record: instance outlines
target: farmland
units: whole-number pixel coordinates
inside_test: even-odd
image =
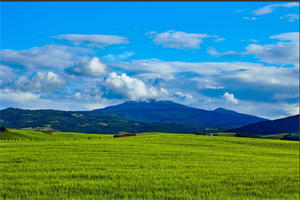
[[[5,139],[0,141],[0,186],[1,194],[0,199],[213,199],[244,199],[299,199],[299,142],[267,139],[245,138],[222,136],[208,136],[188,134],[142,133],[132,137],[113,138],[112,135],[71,133],[60,132],[44,133],[36,131],[18,130],[9,129],[9,132],[4,132],[1,137]]]

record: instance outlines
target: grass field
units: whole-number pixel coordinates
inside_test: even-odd
[[[234,199],[239,200],[272,199],[299,199],[299,142],[250,138],[177,134],[151,133],[144,133],[129,137],[114,138],[110,135],[83,134],[77,133],[43,133],[34,131],[18,130],[10,130],[2,135],[5,140],[0,140],[0,199],[156,199],[204,199],[225,200]]]

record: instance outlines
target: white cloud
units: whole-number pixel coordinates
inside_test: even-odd
[[[178,49],[187,48],[196,49],[200,48],[200,44],[201,44],[203,40],[201,39],[209,37],[214,37],[216,36],[211,36],[207,34],[192,33],[188,33],[179,31],[170,30],[165,32],[159,33],[152,35],[152,39],[154,43],[158,45],[162,45],[163,47],[174,48],[180,48]]]
[[[13,73],[13,69],[6,65],[4,65],[0,64],[0,85],[5,84],[3,83],[9,82],[15,78],[15,74]]]
[[[218,85],[217,80],[215,80],[209,77],[202,77],[200,78],[192,78],[191,80],[196,82],[197,84],[197,88],[200,89],[210,89],[214,90],[223,89],[226,87]]]
[[[118,94],[121,94],[128,98],[132,100],[144,99],[156,97],[158,96],[158,92],[156,88],[152,87],[147,87],[144,83],[144,82],[138,79],[130,77],[123,73],[121,75],[117,75],[115,72],[111,72],[105,81],[105,85],[109,88],[111,89]]]
[[[284,117],[287,117],[296,114],[297,107],[299,107],[299,104],[292,104],[281,102],[274,102],[252,101],[248,101],[244,100],[239,102],[238,104],[230,103],[225,103],[228,102],[223,100],[225,99],[217,99],[212,102],[205,103],[209,105],[215,105],[214,110],[217,106],[236,111],[242,113],[253,115],[266,118],[269,119],[276,119]]]
[[[96,103],[87,103],[86,106],[87,109],[90,110],[99,109],[107,107],[107,105],[106,104]]]
[[[299,32],[293,32],[291,33],[286,33],[272,36],[269,38],[280,40],[279,42],[271,44],[260,45],[258,44],[251,44],[246,47],[246,53],[256,55],[256,57],[262,61],[270,64],[289,65],[299,65]]]
[[[193,98],[194,97],[190,94],[179,91],[175,91],[174,93],[176,97],[177,96],[184,99],[185,100],[192,100]]]
[[[135,53],[131,51],[127,51],[129,52],[125,52],[117,55],[111,54],[109,54],[103,57],[103,59],[111,62],[118,62],[128,58],[134,55]]]
[[[253,42],[255,43],[260,42],[258,40],[254,39],[249,39],[245,40],[240,40],[243,42]]]
[[[217,37],[219,38],[217,38],[213,41],[217,42],[221,42],[227,39],[223,38]]]
[[[291,3],[277,4],[273,4],[266,6],[263,7],[255,10],[251,12],[253,13],[253,14],[257,16],[262,15],[270,14],[271,13],[277,8],[285,8],[298,7],[299,5],[299,3],[297,2],[289,2]]]
[[[296,43],[299,41],[299,32],[288,32],[290,33],[285,33],[271,36],[270,38],[272,39],[276,39],[284,41],[290,41]]]
[[[248,11],[250,9],[237,9],[239,10],[234,10],[233,13],[242,13]]]
[[[287,20],[289,22],[294,22],[298,20],[299,20],[299,14],[286,14],[288,15],[281,16],[280,19],[285,20]]]
[[[7,77],[11,77],[10,76],[12,73],[12,68],[8,67],[10,66],[0,64],[0,75],[1,79],[7,76]]]
[[[82,48],[69,47],[61,45],[57,45],[51,44],[52,45],[47,45],[40,47],[35,47],[28,50],[14,50],[8,49],[0,50],[0,60],[5,63],[14,64],[20,65],[32,68],[37,67],[37,68],[42,67],[55,67],[64,68],[70,66],[77,60],[81,58],[81,56],[77,56],[78,52],[88,52],[90,51]]]
[[[284,107],[285,110],[288,114],[288,116],[295,115],[299,114],[299,104],[286,104]]]
[[[238,52],[230,50],[231,51],[222,52],[218,52],[214,47],[213,49],[212,47],[208,49],[207,52],[209,54],[216,57],[238,57],[236,56],[240,57],[243,56],[243,53]]]
[[[76,92],[74,95],[75,97],[79,99],[83,97],[82,96],[80,92]]]
[[[257,18],[255,17],[243,17],[244,20],[257,20]]]
[[[237,100],[234,96],[234,94],[231,94],[227,92],[225,92],[223,96],[224,97],[226,101],[236,104],[238,104],[238,98]]]
[[[107,65],[101,62],[98,57],[94,57],[89,60],[83,61],[75,66],[68,69],[67,68],[67,72],[68,70],[72,73],[76,74],[77,75],[96,76],[103,76],[107,74],[108,73],[108,69]]]
[[[32,77],[32,79],[28,79],[26,76],[22,76],[18,79],[15,82],[15,86],[20,89],[27,90],[31,91],[38,90],[50,91],[59,89],[64,83],[64,80],[57,74],[51,71],[47,71],[49,72],[37,72],[36,76]]]
[[[273,95],[273,99],[278,100],[283,100],[297,98],[299,99],[299,93],[288,94],[282,93],[276,93]]]
[[[168,90],[164,88],[160,88],[160,90],[161,94],[166,95],[170,94],[169,93]]]
[[[116,100],[101,98],[80,98],[78,99],[73,96],[65,96],[62,98],[50,98],[47,96],[28,91],[22,91],[7,88],[3,89],[0,89],[0,110],[8,107],[12,107],[26,109],[50,109],[61,110],[78,111],[82,110],[84,111],[94,109],[108,107],[106,106],[122,103],[122,100]]]
[[[255,66],[252,68],[248,69],[244,71],[245,70],[238,71],[235,73],[227,75],[227,77],[236,78],[240,80],[241,81],[258,85],[261,85],[273,87],[277,86],[284,87],[294,87],[299,85],[299,77],[298,69],[294,67],[273,67],[271,66],[267,67],[263,67]]]
[[[161,75],[156,77],[172,77],[176,73],[189,72],[193,72],[200,75],[213,80],[224,80],[224,83],[226,83],[228,79],[235,80],[239,82],[250,83],[254,85],[260,85],[276,87],[294,87],[298,85],[299,75],[299,69],[296,67],[285,67],[265,66],[262,64],[257,63],[239,62],[200,62],[196,63],[188,62],[169,62],[156,59],[149,59],[147,60],[136,60],[129,62],[115,64],[115,66],[119,67],[126,70],[133,71],[143,69],[145,73],[150,73],[150,77],[155,78],[154,74],[159,74]],[[222,85],[223,87],[227,87],[226,85]],[[213,85],[217,87],[220,85]],[[146,75],[143,77],[147,77]]]
[[[0,89],[0,98],[1,102],[6,101],[22,104],[25,103],[29,103],[37,99],[39,99],[40,95],[31,92],[15,91],[11,89],[6,88],[4,89]]]
[[[73,43],[73,44],[78,45],[87,44],[85,45],[98,47],[100,48],[112,45],[122,44],[126,44],[130,42],[128,40],[126,37],[111,35],[106,35],[92,34],[88,35],[80,34],[62,34],[64,35],[60,35],[54,36],[54,37],[61,40],[66,40]]]

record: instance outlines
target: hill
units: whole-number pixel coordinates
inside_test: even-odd
[[[170,101],[160,101],[151,100],[147,101],[128,101],[124,103],[114,106],[112,106],[102,109],[93,110],[92,112],[99,115],[104,115],[115,116],[119,117],[123,119],[142,122],[165,122],[176,123],[205,129],[206,128],[221,130],[232,128],[240,127],[245,125],[262,121],[265,121],[266,119],[250,115],[239,113],[221,108],[211,111],[200,109],[190,107],[183,105]]]
[[[268,135],[272,134],[289,133],[298,133],[299,136],[299,115],[295,115],[295,116],[288,117],[280,119],[275,120],[265,121],[247,125],[239,128],[229,130],[226,132],[231,132],[243,134],[256,135]]]
[[[160,131],[178,133],[196,133],[197,129],[191,127],[173,123],[147,123],[130,121],[111,116],[102,116],[96,115],[91,112],[74,112],[68,111],[46,110],[26,110],[13,108],[9,108],[0,111],[0,118],[1,126],[12,128],[35,130],[40,130],[46,132],[58,131],[71,132],[96,133],[117,133],[121,131],[131,132]]]
[[[209,111],[190,107],[169,101],[157,101],[151,100],[149,101],[129,101],[122,104],[92,111],[69,111],[47,110],[27,110],[12,108],[5,109],[0,111],[0,121],[1,125],[10,128],[24,128],[32,130],[51,131],[79,132],[92,133],[116,133],[121,131],[132,132],[149,132],[154,131],[176,133],[185,133],[214,132],[243,126],[244,125],[261,121],[265,119],[232,111],[219,108],[213,111]]]

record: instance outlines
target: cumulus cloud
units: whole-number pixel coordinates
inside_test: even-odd
[[[34,76],[30,79],[29,79],[25,76],[21,76],[20,78],[15,81],[15,86],[19,89],[30,91],[39,90],[50,91],[59,89],[64,83],[64,80],[57,74],[51,71],[46,72],[42,71],[38,72],[37,72],[36,76]]]
[[[287,20],[289,22],[294,22],[298,20],[299,20],[299,14],[286,14],[288,15],[281,16],[280,19],[285,20]]]
[[[28,50],[14,50],[8,49],[0,50],[0,58],[1,62],[11,64],[15,64],[25,66],[30,68],[39,67],[53,67],[64,68],[69,66],[73,64],[77,60],[82,57],[78,55],[78,51],[79,53],[86,53],[90,51],[82,48],[70,47],[61,45],[57,45],[51,44],[52,45],[47,45],[40,47],[34,47]]]
[[[237,100],[234,96],[234,94],[231,94],[227,92],[225,92],[223,96],[224,97],[226,101],[236,104],[238,104],[238,98]]]
[[[193,98],[194,97],[190,94],[179,91],[175,91],[177,92],[174,92],[175,96],[182,98],[185,100],[192,100]]]
[[[122,44],[126,44],[130,42],[128,40],[126,37],[111,35],[89,34],[91,35],[77,34],[64,34],[55,36],[54,37],[61,40],[65,40],[71,42],[76,45],[85,45],[98,47],[100,48],[112,45]]]
[[[218,52],[214,47],[213,49],[212,47],[208,49],[207,52],[209,55],[217,57],[239,57],[245,55],[242,53],[238,52],[230,50],[231,51],[222,52]]]
[[[102,63],[98,57],[93,57],[93,58],[81,62],[70,68],[66,69],[66,71],[72,74],[78,75],[93,76],[103,76],[107,74],[108,72],[108,68],[106,64]]]
[[[202,38],[214,37],[218,38],[217,36],[213,36],[206,34],[193,33],[189,33],[178,31],[171,30],[165,32],[154,34],[151,36],[154,43],[158,45],[162,45],[163,47],[172,48],[184,49],[185,48],[196,49],[200,48],[200,44],[203,42]],[[221,40],[224,39],[223,37]]]
[[[252,11],[253,14],[257,16],[262,15],[264,15],[272,13],[275,9],[280,8],[285,8],[298,7],[299,5],[299,3],[297,2],[289,2],[291,3],[278,4],[274,4],[268,5],[258,9]]]
[[[246,53],[256,55],[256,57],[262,61],[270,64],[289,65],[299,65],[299,32],[293,32],[289,33],[285,33],[277,35],[272,36],[269,38],[279,40],[279,42],[271,44],[259,45],[261,44],[251,44],[246,47]]]
[[[144,99],[157,97],[158,96],[158,92],[156,88],[152,87],[147,87],[144,82],[138,79],[127,76],[124,72],[120,75],[114,72],[111,72],[105,81],[105,85],[112,90],[113,90],[114,93],[119,94],[126,98],[133,100]]]

